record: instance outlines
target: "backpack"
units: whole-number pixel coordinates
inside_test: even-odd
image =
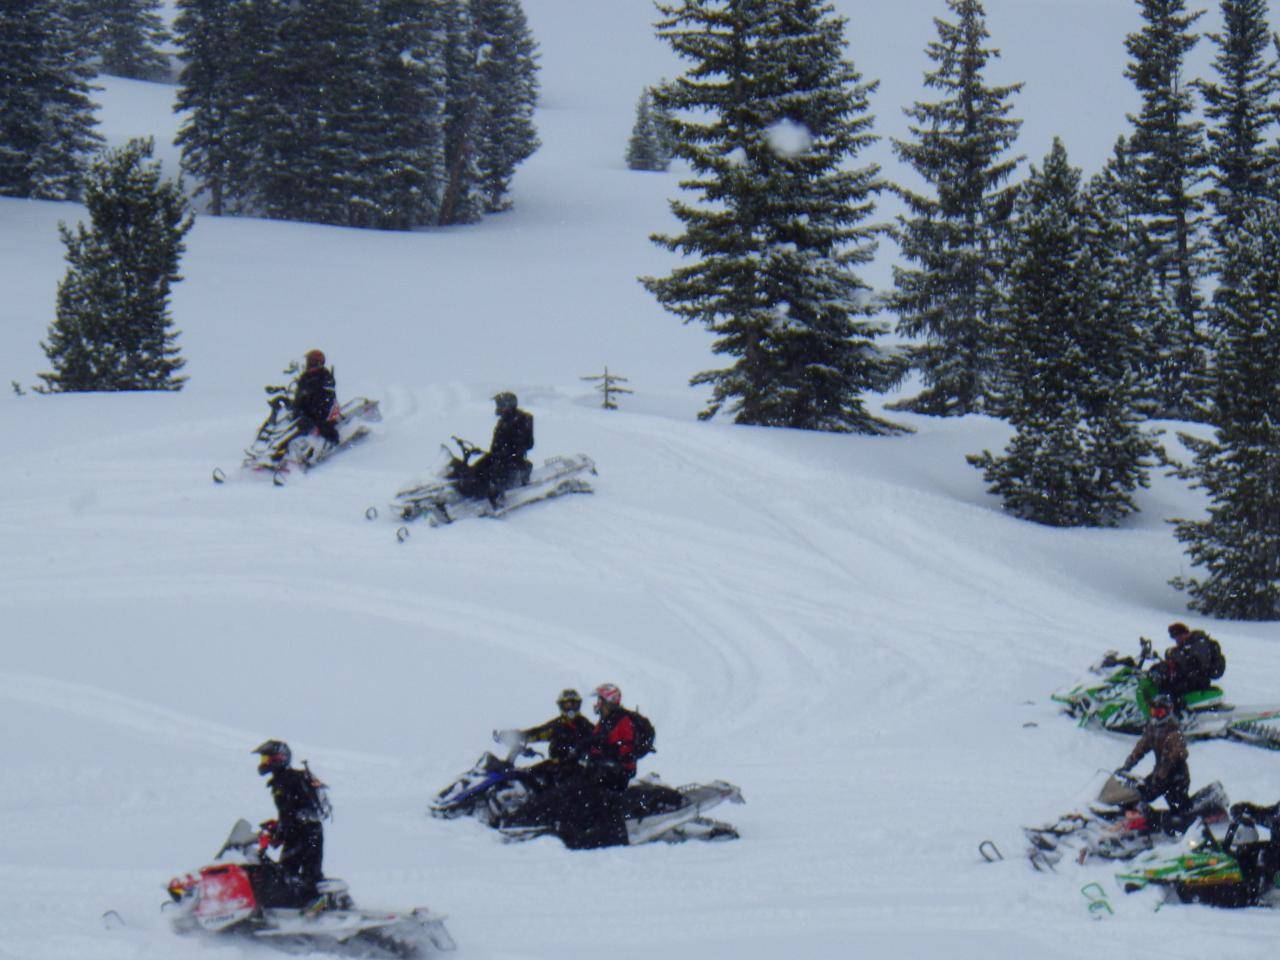
[[[627,712],[631,718],[634,734],[634,742],[635,758],[638,759],[656,751],[655,743],[656,731],[651,721],[634,709]]]
[[[1207,655],[1206,667],[1211,678],[1216,680],[1222,677],[1225,671],[1226,665],[1225,657],[1218,642],[1205,634],[1204,645]]]
[[[332,820],[332,805],[328,797],[328,789],[326,784],[322,781],[310,770],[308,762],[304,760],[302,765],[304,774],[303,783],[312,809],[319,820]]]

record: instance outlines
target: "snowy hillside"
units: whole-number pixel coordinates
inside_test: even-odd
[[[367,904],[444,910],[462,958],[837,958],[1129,958],[1162,944],[1176,956],[1261,957],[1275,941],[1276,918],[1267,912],[1164,908],[1121,894],[1105,866],[1036,875],[1021,857],[1021,827],[1070,809],[1096,772],[1121,763],[1129,741],[1077,731],[1047,700],[1106,648],[1127,649],[1188,613],[1167,579],[1187,569],[1165,519],[1201,510],[1197,496],[1163,475],[1139,499],[1143,512],[1119,531],[1052,531],[1004,517],[963,455],[1003,446],[1008,428],[995,420],[900,417],[918,432],[896,439],[816,435],[695,422],[704,397],[684,384],[711,361],[707,335],[666,317],[634,279],[670,266],[646,236],[665,227],[679,176],[629,173],[620,160],[640,87],[678,69],[651,35],[652,8],[644,0],[525,0],[543,55],[542,150],[517,174],[513,210],[474,227],[400,234],[203,217],[192,231],[173,305],[191,384],[178,395],[7,396],[0,404],[0,610],[7,640],[0,670],[0,959],[148,960],[261,955],[175,938],[157,908],[169,877],[207,862],[235,818],[266,819],[272,808],[248,750],[266,737],[284,737],[330,783],[337,817],[327,830],[326,868]],[[488,746],[490,730],[546,720],[561,687],[585,689],[611,680],[658,725],[658,753],[641,763],[674,783],[723,777],[740,785],[748,804],[728,810],[740,841],[571,853],[552,840],[505,846],[479,824],[428,819],[426,801]],[[1006,50],[999,80],[1026,80],[1023,152],[1038,160],[1060,132],[1077,162],[1096,170],[1121,129],[1129,98],[1121,39],[1137,15],[1123,0],[988,0],[993,42]],[[407,481],[428,475],[450,433],[487,442],[494,390],[509,386],[538,420],[535,458],[584,451],[600,465],[595,495],[564,498],[502,519],[418,529],[400,546],[391,520],[363,518]],[[334,361],[340,394],[380,398],[385,416],[374,439],[280,489],[233,469],[266,410],[261,387],[313,345]],[[0,200],[0,379],[34,383],[63,260],[55,224],[80,216],[75,205]],[[900,132],[941,2],[846,2],[853,59],[883,86],[875,101],[882,133]],[[1280,701],[1276,625],[1218,623],[1232,700]],[[105,78],[101,120],[113,143],[141,133],[172,140],[171,88]],[[1276,801],[1275,756],[1241,745],[1194,745],[1193,784],[1221,778],[1234,799]],[[638,391],[609,414],[579,379],[610,365]],[[1095,880],[1110,892],[1117,916],[1091,923],[1079,887]],[[984,865],[976,845],[991,837],[1010,860]],[[223,487],[208,481],[214,465],[233,475]],[[103,930],[107,908],[129,923]],[[888,282],[889,250],[874,282]]]

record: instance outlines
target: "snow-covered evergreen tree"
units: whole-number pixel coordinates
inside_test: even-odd
[[[1010,230],[1006,301],[1001,308],[1007,343],[1002,353],[1006,367],[1001,407],[1016,430],[1002,457],[987,452],[969,457],[1011,514],[1053,526],[1112,526],[1135,509],[1132,492],[1148,483],[1145,468],[1153,451],[1152,440],[1140,430],[1136,409],[1132,329],[1108,279],[1114,275],[1109,261],[1115,254],[1114,221],[1082,202],[1079,171],[1070,165],[1065,148],[1057,139],[1041,170],[1034,169],[1022,189]]]
[[[625,154],[625,160],[629,169],[644,171],[664,171],[668,169],[672,157],[669,131],[664,127],[670,122],[665,113],[655,108],[651,88],[645,88],[637,103],[635,120]]]
[[[533,113],[538,97],[537,48],[519,0],[471,0],[478,48],[477,76],[479,113],[475,127],[476,160],[485,212],[499,212],[511,206],[508,196],[515,169],[537,149],[539,142],[533,122]]]
[[[152,80],[166,77],[169,68],[168,61],[160,48],[170,38],[160,12],[162,8],[161,0],[71,0],[71,5],[80,16],[80,28],[90,47],[97,56],[101,73],[133,79]]]
[[[254,144],[246,175],[252,186],[254,208],[267,217],[354,226],[378,224],[376,191],[363,174],[365,146],[378,138],[380,118],[373,10],[364,0],[311,0],[306,4],[283,3],[278,0],[242,0],[245,7],[264,7],[276,22],[254,48],[241,83],[250,83],[255,96],[238,115],[236,142]]]
[[[483,215],[484,203],[480,183],[481,177],[476,146],[479,136],[478,128],[484,110],[477,68],[480,57],[479,41],[470,0],[440,0],[447,28],[445,42],[446,95],[447,101],[445,128],[446,183],[441,202],[440,225],[474,223]]]
[[[192,225],[181,185],[161,178],[160,164],[151,161],[152,141],[137,140],[98,156],[86,178],[83,200],[90,219],[89,227],[60,225],[69,268],[57,291],[57,315],[43,348],[54,370],[42,374],[44,392],[179,390],[185,379],[176,373],[186,362],[180,358],[169,310],[170,286],[179,279],[178,266],[184,249],[183,238]]]
[[[197,195],[208,192],[211,214],[221,216],[228,193],[235,193],[244,165],[244,145],[234,144],[232,117],[242,100],[239,70],[243,38],[239,36],[234,10],[237,0],[177,0],[177,15],[174,26],[183,64],[174,109],[186,115],[175,141],[182,151],[182,167],[197,184]]]
[[[979,0],[946,0],[955,22],[936,18],[937,38],[926,47],[935,68],[925,74],[925,86],[940,93],[940,100],[916,103],[905,111],[912,121],[910,140],[894,140],[894,150],[930,187],[928,194],[897,186],[910,212],[899,220],[896,234],[903,256],[915,266],[894,268],[896,289],[890,307],[899,314],[898,332],[921,341],[913,348],[913,362],[921,374],[925,388],[918,396],[899,403],[902,408],[933,415],[961,415],[985,409],[999,340],[996,313],[1001,273],[1002,234],[1016,194],[1006,183],[1022,158],[1008,156],[1022,122],[1011,117],[1013,97],[1022,85],[991,86],[984,77],[988,64],[1000,51],[989,46],[984,7]]]
[[[444,53],[446,30],[438,0],[380,0],[378,34],[380,72],[378,105],[383,117],[376,139],[366,146],[364,167],[374,186],[381,226],[402,229],[437,222],[446,178],[444,133],[447,87]]]
[[[1153,250],[1152,266],[1177,310],[1179,322],[1175,328],[1152,332],[1147,342],[1177,376],[1147,385],[1156,412],[1165,417],[1186,418],[1201,416],[1208,389],[1206,344],[1202,324],[1202,306],[1198,285],[1206,270],[1202,184],[1209,174],[1202,123],[1196,118],[1191,86],[1182,80],[1184,60],[1199,38],[1190,30],[1202,13],[1187,13],[1184,0],[1137,0],[1145,26],[1125,40],[1131,59],[1125,75],[1133,81],[1141,97],[1141,111],[1130,119],[1134,129],[1129,140],[1135,184],[1130,199],[1142,219]]]
[[[1194,455],[1194,464],[1179,471],[1208,493],[1209,507],[1207,519],[1177,521],[1176,532],[1193,564],[1206,570],[1204,578],[1175,578],[1174,585],[1189,592],[1191,608],[1213,616],[1246,620],[1280,620],[1280,286],[1276,281],[1276,265],[1280,260],[1280,206],[1261,202],[1246,216],[1241,229],[1226,236],[1221,283],[1210,314],[1219,345],[1213,392],[1216,432],[1212,440],[1181,435]]]
[[[1208,133],[1213,184],[1206,197],[1214,212],[1211,231],[1221,248],[1224,232],[1238,230],[1248,212],[1261,199],[1273,199],[1277,193],[1275,178],[1279,158],[1268,142],[1280,108],[1280,73],[1272,50],[1273,36],[1268,23],[1268,0],[1221,0],[1220,5],[1224,26],[1222,33],[1208,35],[1218,48],[1213,67],[1218,80],[1199,84],[1205,103],[1205,113],[1210,122]]]
[[[87,158],[101,140],[94,131],[94,106],[90,99],[92,71],[87,51],[77,40],[77,33],[60,0],[25,0],[0,4],[0,195],[59,200],[75,197]]]
[[[677,236],[655,236],[654,241],[693,260],[661,278],[641,278],[663,307],[685,320],[703,323],[717,335],[713,351],[732,358],[731,366],[698,374],[691,383],[712,385],[712,399],[704,418],[726,408],[739,423],[881,434],[901,429],[868,413],[862,394],[887,388],[901,376],[901,362],[873,343],[884,331],[871,317],[870,291],[854,270],[872,259],[876,228],[867,224],[881,183],[876,165],[851,165],[874,138],[868,98],[874,89],[844,57],[844,21],[820,0],[749,0],[727,6],[718,0],[660,3],[659,35],[690,65],[686,74],[657,92],[658,103],[681,116],[671,120],[677,155],[689,162],[695,177],[681,185],[702,202],[672,202],[685,231]]]

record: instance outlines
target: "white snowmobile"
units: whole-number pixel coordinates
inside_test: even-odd
[[[438,471],[435,479],[407,487],[397,492],[390,506],[394,516],[404,522],[425,516],[433,527],[468,517],[501,517],[523,506],[572,493],[591,493],[592,488],[583,475],[597,473],[593,459],[584,455],[550,457],[540,466],[535,466],[520,478],[522,482],[505,490],[495,503],[484,497],[468,497],[460,489],[473,469],[472,460],[485,452],[466,440],[455,436],[453,440],[458,449],[457,455],[447,446],[441,445],[448,460]],[[365,515],[371,520],[377,516],[377,510],[371,506]]]
[[[283,484],[290,469],[296,467],[304,472],[367,438],[371,432],[367,424],[381,421],[382,417],[378,402],[362,397],[353,398],[342,404],[335,403],[328,419],[337,428],[339,443],[333,444],[321,437],[315,430],[303,431],[293,410],[292,399],[295,392],[299,366],[295,361],[284,372],[295,376],[289,385],[271,385],[264,388],[267,394],[270,413],[259,429],[252,444],[246,449],[242,467],[247,470],[271,474],[274,483],[278,486]],[[213,471],[213,479],[217,484],[226,481],[226,474],[219,468]]]
[[[1221,782],[1215,781],[1191,795],[1186,813],[1177,816],[1167,809],[1143,805],[1137,789],[1139,780],[1126,774],[1115,773],[1108,776],[1096,798],[1083,809],[1067,813],[1051,823],[1023,829],[1028,842],[1027,856],[1037,870],[1053,869],[1067,854],[1079,864],[1091,858],[1126,860],[1157,846],[1178,840],[1190,824],[1198,820],[1211,823],[1225,822],[1228,817],[1228,799]]]
[[[422,958],[434,951],[451,951],[457,947],[443,924],[444,916],[422,907],[405,912],[372,911],[354,907],[343,880],[327,879],[318,884],[319,899],[305,909],[261,906],[260,893],[276,864],[265,857],[266,835],[252,828],[246,820],[238,819],[213,864],[170,881],[168,888],[173,929],[180,934],[240,935],[291,953],[322,952],[367,958]],[[224,860],[231,853],[236,858]]]

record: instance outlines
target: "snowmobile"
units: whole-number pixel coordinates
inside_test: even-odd
[[[430,814],[435,817],[449,819],[465,816],[472,816],[490,826],[496,826],[503,818],[519,809],[531,795],[547,788],[550,784],[550,778],[531,765],[519,766],[516,758],[545,759],[541,753],[528,747],[518,731],[494,731],[494,741],[507,748],[503,757],[486,750],[472,767],[436,795],[429,807]]]
[[[1193,824],[1176,848],[1154,851],[1116,876],[1127,894],[1155,886],[1163,891],[1165,902],[1198,902],[1221,907],[1280,906],[1280,871],[1267,876],[1263,865],[1263,854],[1269,841],[1260,840],[1257,826],[1245,813],[1233,815],[1229,823],[1211,824],[1202,820]]]
[[[327,879],[318,884],[319,898],[304,909],[261,906],[259,894],[276,864],[264,854],[269,836],[242,819],[236,822],[213,864],[171,880],[167,889],[172,900],[164,905],[172,911],[172,926],[178,934],[238,934],[292,953],[315,951],[370,958],[422,958],[434,951],[451,951],[457,947],[445,927],[442,915],[421,907],[405,912],[370,911],[354,907],[343,880]]]
[[[1140,734],[1148,721],[1150,700],[1158,690],[1152,669],[1160,666],[1161,658],[1148,639],[1142,637],[1138,657],[1121,656],[1114,650],[1108,651],[1090,667],[1087,675],[1075,684],[1052,694],[1051,699],[1061,705],[1064,713],[1076,719],[1080,727],[1098,727],[1112,732]],[[1182,732],[1187,739],[1223,738],[1237,740],[1272,749],[1280,749],[1280,706],[1236,706],[1226,703],[1218,686],[1181,695],[1180,720]]]
[[[379,403],[359,396],[342,404],[334,403],[328,420],[336,426],[339,438],[337,445],[326,441],[314,430],[305,433],[300,429],[292,404],[297,376],[287,385],[270,385],[265,387],[270,411],[251,444],[245,451],[242,467],[247,470],[271,474],[274,484],[281,485],[292,466],[306,471],[367,438],[371,432],[367,424],[382,421]],[[227,478],[221,469],[215,469],[213,475],[214,482],[221,483]],[[298,374],[299,366],[295,362],[283,371],[287,374]]]
[[[472,460],[485,452],[464,439],[453,436],[458,453],[454,453],[447,445],[441,445],[448,460],[438,471],[435,479],[397,491],[391,505],[392,514],[403,522],[426,516],[431,526],[446,524],[465,517],[480,516],[498,517],[529,504],[572,493],[591,493],[592,488],[582,475],[596,473],[594,461],[584,455],[551,457],[519,478],[522,482],[507,489],[496,502],[480,497],[468,497],[461,492],[459,485],[464,486],[474,467]],[[376,509],[371,508],[365,513],[371,520],[376,516]]]
[[[1128,860],[1156,847],[1176,841],[1193,822],[1222,823],[1228,819],[1228,798],[1220,782],[1212,782],[1191,796],[1187,813],[1179,816],[1164,808],[1146,806],[1140,799],[1137,778],[1118,772],[1108,776],[1094,801],[1083,810],[1072,811],[1043,826],[1023,828],[1028,841],[1027,856],[1037,870],[1053,869],[1067,854],[1080,864],[1092,857],[1115,860]]]
[[[483,753],[475,765],[438,793],[428,808],[432,816],[447,818],[471,816],[492,827],[499,829],[505,841],[518,842],[546,835],[561,835],[554,824],[528,822],[520,815],[532,799],[555,784],[556,776],[543,764],[520,766],[518,758],[542,759],[542,754],[526,746],[518,731],[495,732],[495,740],[508,748],[501,758],[492,752]],[[629,846],[658,840],[673,843],[694,839],[707,840],[735,839],[740,835],[732,825],[703,816],[706,812],[724,802],[745,803],[739,787],[721,780],[703,784],[695,783],[674,787],[667,785],[654,773],[632,783],[623,793],[621,810]]]

